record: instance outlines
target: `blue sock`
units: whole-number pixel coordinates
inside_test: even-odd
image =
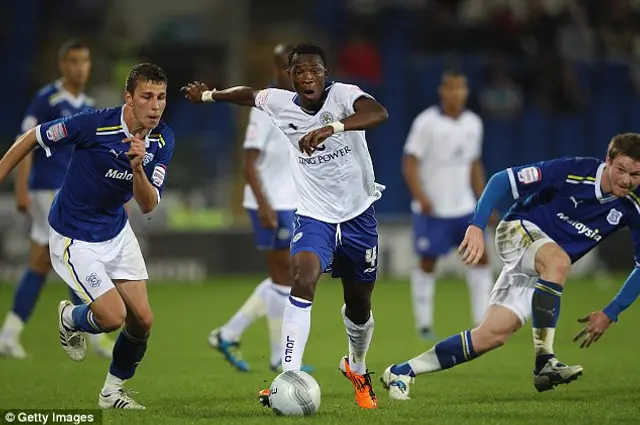
[[[113,358],[109,368],[109,372],[116,377],[124,380],[129,379],[134,375],[138,365],[142,360],[146,351],[148,336],[141,338],[135,337],[129,334],[124,327],[120,333],[115,343],[113,353]]]
[[[539,279],[536,284],[532,299],[532,323],[534,343],[536,358],[536,371],[540,370],[546,364],[548,360],[554,357],[553,346],[555,329],[559,318],[563,286],[555,283]]]
[[[27,269],[23,275],[14,294],[14,301],[12,311],[25,323],[27,322],[34,309],[47,276],[39,274],[29,269]]]
[[[441,341],[428,351],[404,363],[392,366],[391,372],[398,375],[406,375],[414,377],[419,374],[433,372],[450,368],[454,366],[477,358],[478,356],[473,347],[471,337],[471,331],[468,330]]]
[[[94,313],[90,309],[89,305],[83,304],[73,307],[71,311],[72,318],[75,328],[87,333],[94,334],[99,334],[105,332],[98,324],[95,319]]]
[[[84,303],[83,301],[77,294],[73,289],[69,288],[70,299],[73,304],[77,306],[78,305],[83,305]]]
[[[436,344],[434,348],[442,370],[447,369],[459,364],[475,359],[477,356],[473,347],[470,330],[467,330],[459,334],[453,335],[446,339]]]

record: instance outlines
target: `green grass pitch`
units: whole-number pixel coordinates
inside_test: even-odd
[[[322,390],[322,402],[318,414],[307,418],[281,418],[259,405],[256,396],[258,391],[267,387],[275,375],[268,369],[268,345],[265,322],[261,320],[248,329],[243,339],[244,354],[252,369],[249,373],[235,372],[207,343],[208,332],[224,322],[244,300],[260,279],[247,277],[221,277],[205,284],[150,284],[150,297],[155,316],[155,323],[146,357],[128,386],[138,392],[134,397],[148,408],[143,412],[105,411],[104,424],[163,424],[264,424],[306,421],[325,424],[385,424],[413,422],[423,424],[607,424],[640,423],[640,362],[637,325],[640,321],[640,308],[632,307],[593,348],[582,350],[570,340],[580,327],[576,320],[579,316],[604,306],[617,290],[618,282],[605,288],[597,282],[584,279],[571,279],[565,291],[555,347],[560,359],[568,363],[581,363],[586,371],[578,381],[545,393],[537,393],[532,384],[533,353],[530,324],[523,328],[506,346],[471,363],[437,374],[420,376],[412,389],[412,400],[404,403],[390,400],[378,381],[380,375],[389,364],[413,357],[430,347],[430,343],[420,340],[414,330],[407,281],[382,280],[378,283],[373,300],[376,327],[367,365],[374,373],[374,384],[380,401],[376,411],[362,411],[355,404],[352,386],[337,369],[340,358],[347,351],[347,340],[340,313],[341,295],[339,283],[326,278],[320,282],[312,313],[312,327],[304,361],[317,367],[314,374]],[[21,361],[0,358],[0,408],[94,408],[109,363],[90,355],[83,364],[70,361],[59,346],[56,319],[56,303],[67,295],[64,285],[49,285],[43,293],[33,319],[24,334],[23,343],[31,358]],[[467,288],[463,281],[443,278],[437,285],[436,333],[443,337],[470,327],[470,316]],[[3,315],[12,300],[13,287],[0,285],[0,307]]]

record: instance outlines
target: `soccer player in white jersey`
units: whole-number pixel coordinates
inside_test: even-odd
[[[244,173],[247,183],[244,189],[243,207],[247,210],[253,227],[257,248],[264,252],[269,274],[257,287],[241,307],[226,324],[210,333],[208,342],[223,354],[227,361],[240,371],[249,371],[249,366],[240,353],[240,338],[249,325],[266,314],[271,348],[270,368],[275,371],[280,370],[282,357],[281,337],[282,319],[293,280],[289,251],[289,246],[293,231],[293,219],[297,204],[297,196],[291,171],[289,141],[267,114],[252,107],[244,141]],[[293,46],[278,44],[274,49],[273,83],[277,89],[292,90],[291,82],[287,74],[288,56]],[[309,367],[303,366],[303,370],[310,371]]]
[[[606,330],[637,298],[640,293],[640,134],[620,134],[611,140],[604,161],[598,158],[568,157],[508,168],[492,176],[477,205],[474,215],[459,249],[465,264],[476,264],[484,253],[484,229],[497,202],[510,194],[515,201],[496,229],[496,246],[504,266],[490,294],[490,305],[480,325],[440,341],[431,349],[405,362],[392,365],[381,376],[382,384],[389,389],[391,398],[405,400],[409,398],[409,388],[417,375],[431,373],[455,367],[500,347],[531,318],[534,350],[533,385],[540,392],[574,381],[583,373],[583,366],[562,364],[557,358],[554,348],[555,332],[560,314],[563,290],[572,265],[598,245],[604,239],[621,229],[628,228],[634,247],[634,267],[618,294],[602,311],[596,311],[578,320],[586,326],[573,340],[581,341],[581,347],[588,347],[599,339]]]
[[[50,233],[49,241],[51,261],[55,271],[86,303],[75,307],[70,301],[60,301],[58,308],[59,343],[73,361],[83,361],[87,350],[85,333],[99,334],[122,328],[115,343],[108,374],[99,396],[99,406],[103,408],[144,409],[123,390],[125,381],[132,378],[147,349],[147,341],[153,321],[153,316],[147,295],[146,281],[148,277],[144,260],[137,240],[129,223],[124,205],[134,197],[143,214],[151,213],[160,201],[168,165],[173,153],[174,141],[172,130],[160,119],[166,105],[167,78],[162,69],[154,64],[139,64],[131,69],[126,80],[124,106],[86,112],[40,124],[19,138],[0,161],[0,182],[4,180],[11,170],[38,144],[50,157],[71,144],[75,147],[62,187],[54,199],[49,215]]]
[[[416,328],[424,339],[434,339],[433,322],[435,279],[434,272],[438,258],[448,253],[463,240],[466,228],[472,217],[476,201],[482,193],[485,183],[484,167],[481,159],[482,149],[483,125],[479,116],[465,108],[468,95],[467,81],[464,75],[454,71],[448,71],[443,74],[439,90],[440,104],[430,107],[418,115],[413,123],[404,148],[403,173],[412,197],[412,212],[414,248],[419,258],[419,266],[413,273],[411,279],[411,290]],[[487,307],[492,281],[492,274],[485,254],[477,266],[468,269],[466,278],[470,293],[473,322],[477,325],[481,322]]]
[[[0,355],[23,359],[27,355],[20,342],[20,336],[34,309],[51,267],[48,242],[49,238],[49,226],[47,218],[51,204],[56,193],[62,185],[73,150],[71,146],[54,157],[48,159],[43,149],[36,148],[19,164],[15,184],[16,201],[19,212],[30,215],[31,223],[29,264],[15,290],[13,304],[0,330]],[[58,63],[61,78],[39,90],[29,107],[21,127],[21,134],[27,132],[38,124],[84,111],[93,108],[93,100],[84,94],[85,85],[90,75],[91,65],[90,48],[85,44],[76,40],[68,40],[59,48]],[[114,344],[106,335],[89,335],[92,347],[97,355],[109,358]],[[70,289],[71,296],[74,304],[82,304],[82,300]]]
[[[255,106],[269,115],[292,143],[292,170],[299,201],[291,247],[294,281],[284,314],[282,331],[283,347],[282,367],[284,371],[300,370],[304,349],[310,332],[311,310],[317,282],[324,271],[332,270],[332,277],[342,278],[345,303],[341,309],[349,341],[349,355],[341,359],[340,366],[344,374],[354,384],[357,404],[363,408],[377,408],[377,401],[366,366],[365,357],[372,338],[374,323],[371,311],[371,295],[377,275],[377,224],[372,203],[381,197],[382,187],[376,183],[364,131],[382,123],[389,117],[386,110],[369,95],[356,86],[329,81],[325,55],[322,49],[312,44],[299,44],[289,54],[289,74],[295,92],[278,89],[255,90],[244,85],[223,90],[209,90],[205,84],[196,82],[182,88],[192,102],[224,101],[247,106]]]

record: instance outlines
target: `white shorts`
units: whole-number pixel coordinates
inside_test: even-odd
[[[148,279],[145,261],[142,255],[138,241],[128,221],[122,231],[114,238],[105,242],[91,243],[68,238],[51,229],[49,241],[51,261],[55,271],[78,295],[85,303],[89,304],[115,286],[112,280],[126,280],[135,281]]]
[[[519,318],[523,325],[531,315],[531,305],[534,288],[539,276],[535,269],[535,256],[538,250],[544,245],[554,241],[533,223],[525,220],[514,220],[500,223],[496,230],[495,241],[497,252],[504,264],[503,268],[491,292],[489,304],[501,305],[513,311]]]
[[[30,202],[29,213],[32,221],[31,226],[31,231],[30,236],[31,240],[39,245],[44,246],[48,245],[49,241],[49,227],[48,217],[52,202],[58,190],[34,190],[29,192],[30,198]]]

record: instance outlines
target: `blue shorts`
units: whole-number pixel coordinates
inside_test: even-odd
[[[284,210],[276,211],[278,224],[277,229],[266,228],[262,226],[259,219],[257,210],[251,209],[247,209],[252,225],[257,248],[263,250],[288,249],[293,231],[293,223],[295,212],[294,210]]]
[[[291,255],[304,251],[314,252],[319,258],[323,272],[331,272],[333,278],[346,278],[356,282],[373,283],[377,279],[378,261],[378,240],[377,223],[373,206],[371,206],[361,215],[341,224],[330,224],[305,216],[295,215],[293,237],[291,243]]]
[[[465,233],[468,226],[473,217],[473,214],[466,215],[461,217],[451,218],[437,218],[415,213],[412,215],[413,227],[413,234],[414,248],[417,255],[424,258],[436,258],[448,254],[453,248],[457,248],[464,238]]]

